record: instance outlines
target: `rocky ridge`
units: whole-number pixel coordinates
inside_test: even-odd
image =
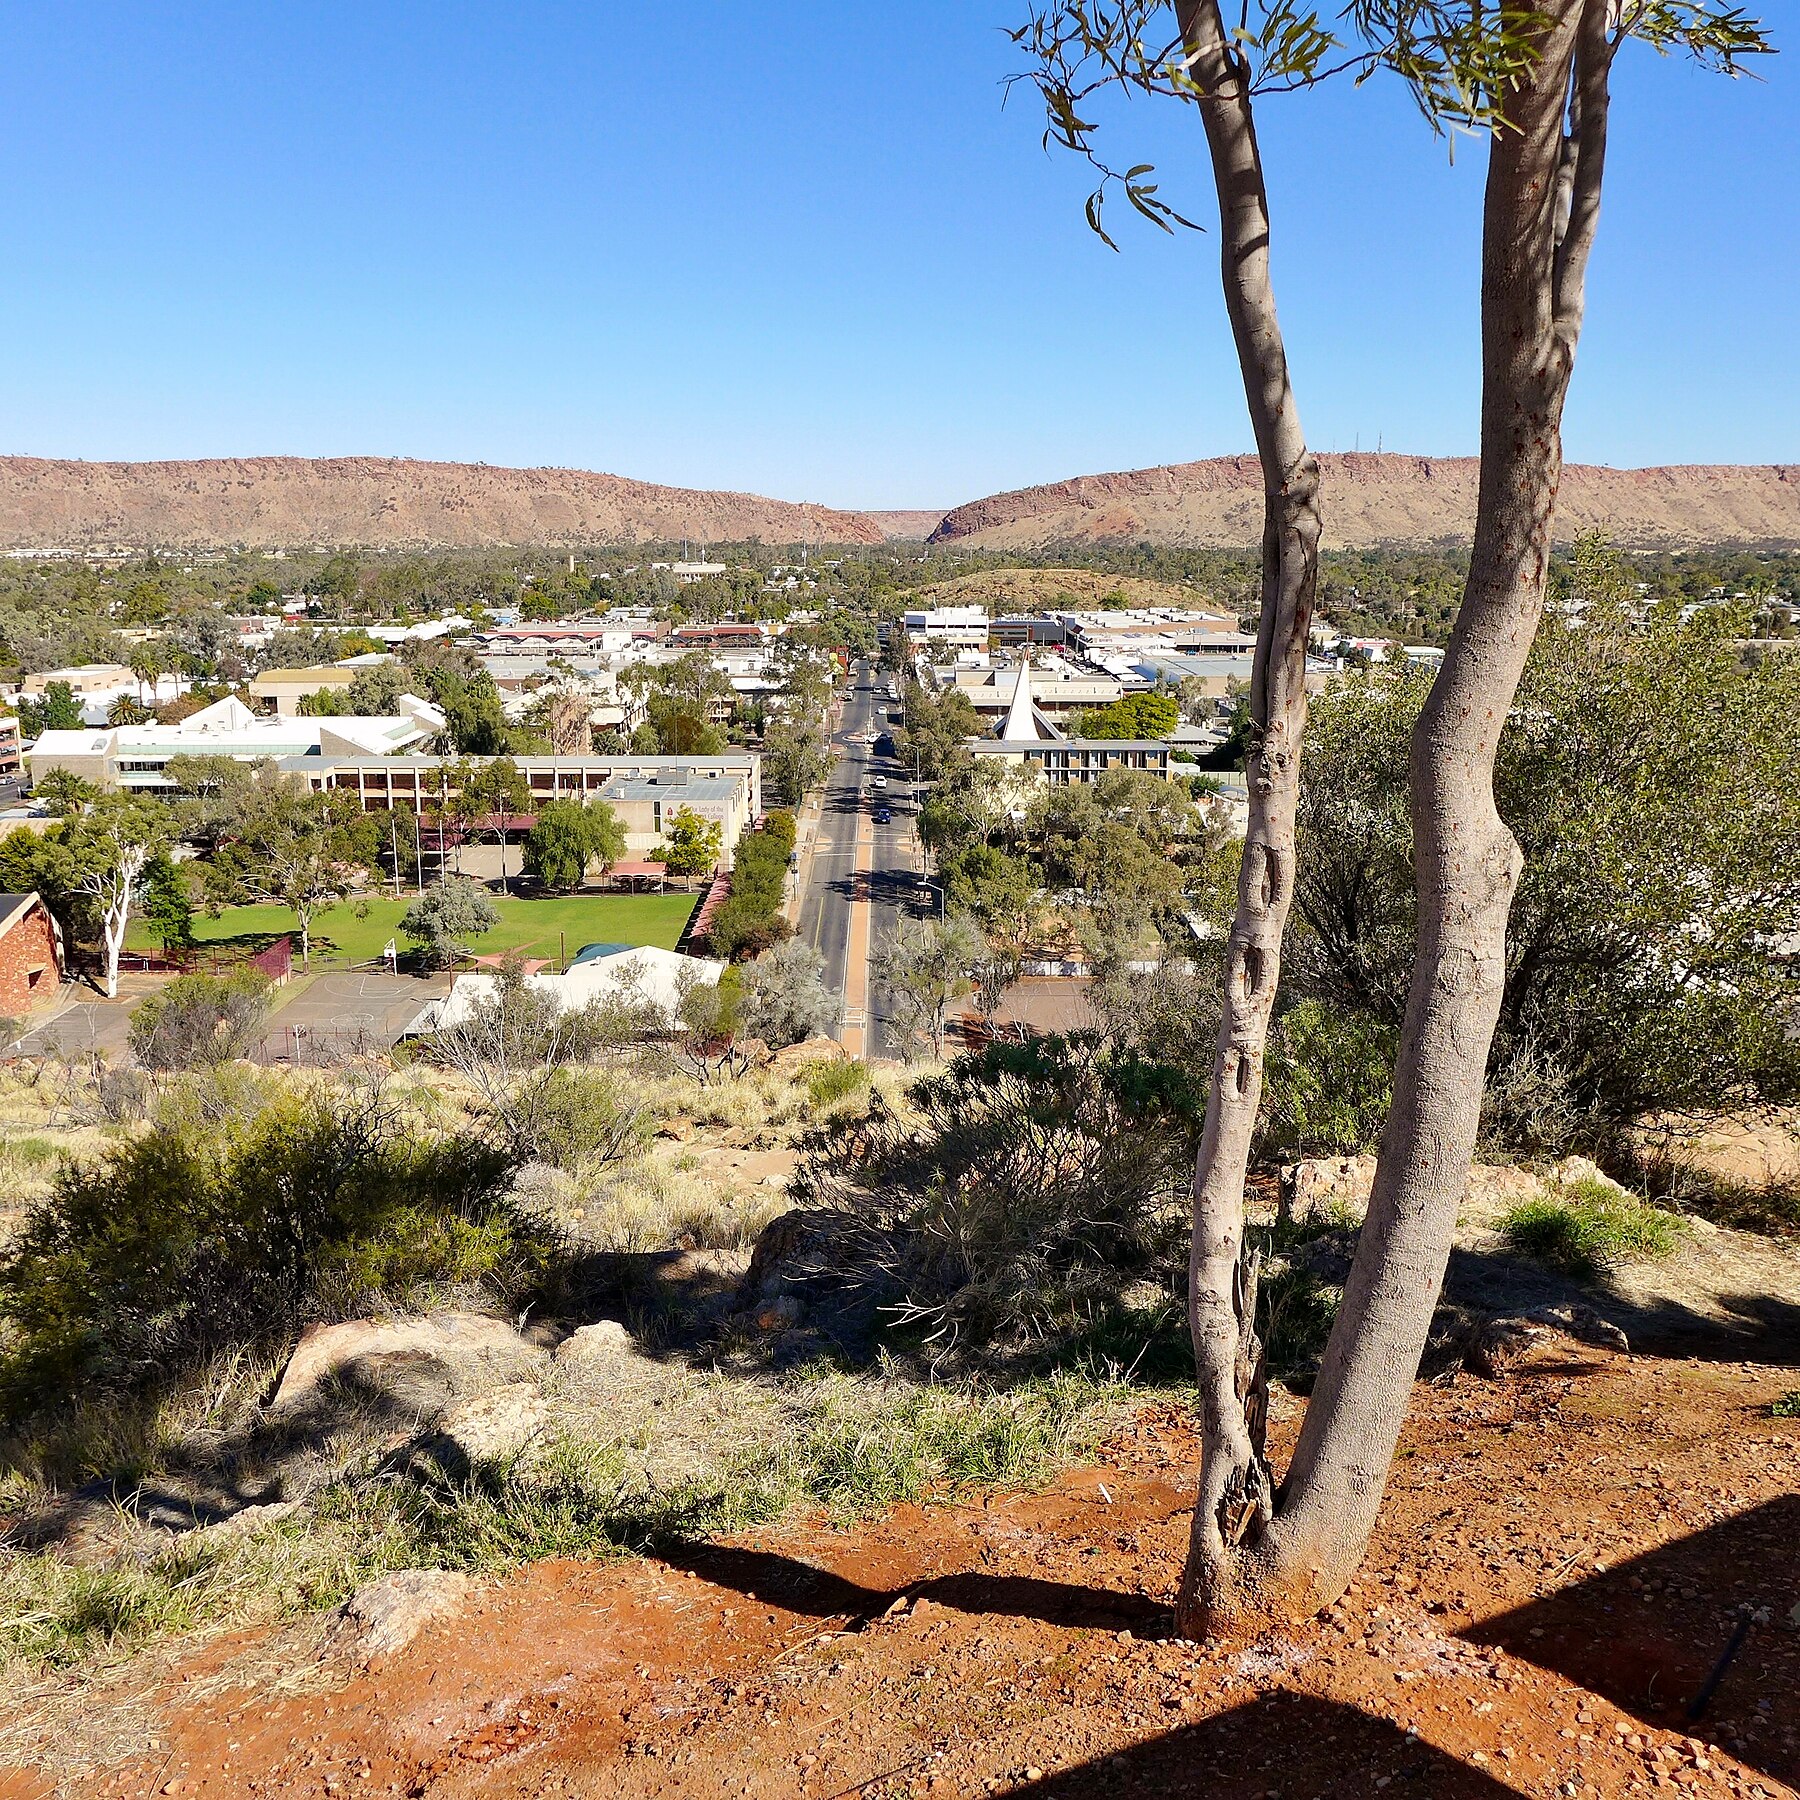
[[[602,473],[556,468],[517,469],[372,457],[314,458],[275,456],[164,462],[95,462],[0,457],[0,548],[343,546],[380,549],[462,548],[675,542],[878,545],[884,528],[862,514],[746,494],[665,487]]]
[[[991,496],[953,509],[932,534],[933,544],[1015,551],[1039,550],[1060,544],[1147,541],[1181,547],[1246,547],[1261,533],[1260,477],[1255,457],[1241,456],[1090,476]],[[1568,465],[1559,498],[1555,530],[1562,541],[1597,528],[1625,547],[1652,548],[1732,544],[1775,546],[1800,544],[1800,466],[1697,465],[1639,469]],[[1388,454],[1328,454],[1321,456],[1325,548],[1413,545],[1467,539],[1473,527],[1479,466],[1476,458],[1436,458]]]

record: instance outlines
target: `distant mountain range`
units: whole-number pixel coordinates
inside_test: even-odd
[[[975,500],[951,510],[848,511],[736,493],[670,488],[597,473],[357,457],[317,459],[282,457],[119,464],[0,456],[0,548],[345,546],[390,549],[645,543],[872,545],[895,539],[1011,551],[1142,541],[1184,547],[1243,547],[1261,534],[1260,484],[1255,459],[1236,457],[1085,477]],[[1625,546],[1800,545],[1800,466],[1685,466],[1632,470],[1573,465],[1566,469],[1557,518],[1559,539],[1597,527]],[[1478,466],[1474,459],[1336,453],[1322,457],[1326,545],[1345,548],[1466,541],[1473,524]]]
[[[1258,541],[1261,530],[1260,476],[1255,458],[1244,456],[1079,478],[990,497],[953,509],[932,534],[932,543],[1021,552],[1068,544],[1146,541],[1182,547],[1239,547]],[[1571,464],[1565,469],[1554,526],[1559,541],[1597,527],[1625,547],[1646,548],[1730,544],[1781,546],[1800,544],[1800,466],[1679,466],[1630,470]],[[1479,465],[1475,458],[1433,458],[1391,454],[1321,455],[1325,546],[1339,549],[1468,540],[1474,523]]]
[[[741,494],[664,487],[604,474],[553,468],[526,469],[360,457],[316,459],[285,457],[130,463],[106,463],[0,457],[0,547],[121,545],[171,547],[296,547],[316,544],[391,549],[658,542],[872,545],[885,541],[881,527],[862,514]]]

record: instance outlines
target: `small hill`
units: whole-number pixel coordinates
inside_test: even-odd
[[[1260,479],[1255,457],[1244,456],[1085,477],[993,496],[955,509],[937,526],[932,543],[1031,552],[1066,543],[1145,541],[1184,547],[1237,547],[1257,542],[1261,529]],[[1566,470],[1555,524],[1560,540],[1597,528],[1628,548],[1658,548],[1729,544],[1777,546],[1800,545],[1800,466],[1684,466],[1627,470],[1571,464]],[[1477,459],[1364,454],[1322,455],[1326,548],[1356,548],[1466,540],[1473,529],[1478,471]]]
[[[664,487],[605,474],[554,468],[522,469],[364,457],[330,458],[269,457],[138,463],[111,463],[0,457],[0,548],[303,546],[408,549],[694,541],[879,545],[883,528],[861,514],[743,494]]]
[[[1076,568],[1008,568],[976,571],[935,582],[914,591],[908,598],[908,606],[925,607],[982,604],[994,613],[1040,611],[1064,606],[1074,609],[1089,609],[1114,596],[1133,608],[1161,607],[1188,610],[1229,610],[1198,589],[1130,575],[1117,575]]]

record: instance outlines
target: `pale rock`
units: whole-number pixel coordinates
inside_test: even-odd
[[[439,1420],[434,1437],[470,1465],[503,1460],[519,1453],[542,1430],[548,1411],[546,1400],[534,1383],[515,1383],[453,1405]]]
[[[577,1329],[558,1346],[554,1354],[554,1362],[561,1367],[578,1367],[607,1362],[632,1352],[631,1337],[623,1325],[614,1320],[600,1320]]]
[[[449,1570],[407,1570],[381,1577],[360,1587],[342,1607],[321,1655],[349,1654],[364,1660],[390,1655],[409,1645],[429,1623],[454,1616],[463,1609],[473,1585],[469,1577]]]
[[[303,1336],[285,1370],[269,1411],[276,1417],[299,1410],[316,1399],[322,1385],[331,1379],[345,1380],[411,1406],[436,1410],[451,1399],[537,1372],[545,1354],[524,1340],[508,1321],[471,1313],[444,1313],[425,1318],[363,1319],[311,1327]]]

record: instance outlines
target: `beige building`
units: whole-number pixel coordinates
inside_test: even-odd
[[[713,756],[517,756],[511,759],[524,775],[532,796],[532,812],[520,815],[512,829],[527,830],[538,806],[553,798],[608,801],[626,831],[628,856],[644,858],[661,839],[673,814],[684,807],[720,825],[725,856],[762,813],[760,754],[745,751]],[[355,792],[365,812],[404,806],[423,817],[433,817],[458,790],[451,781],[458,759],[431,756],[326,756],[289,757],[279,765],[283,772],[301,775],[315,788]]]
[[[182,756],[221,756],[240,761],[313,762],[332,755],[386,755],[402,753],[436,741],[445,728],[442,712],[410,696],[402,697],[403,714],[379,717],[291,718],[258,716],[229,695],[173,725],[104,726],[44,731],[24,756],[34,782],[53,769],[61,768],[103,787],[156,793],[175,787],[164,771],[171,759]]]
[[[267,670],[253,678],[248,689],[251,698],[266,708],[271,707],[281,717],[298,716],[300,700],[323,690],[347,691],[361,670],[340,665],[325,665],[309,668]]]

